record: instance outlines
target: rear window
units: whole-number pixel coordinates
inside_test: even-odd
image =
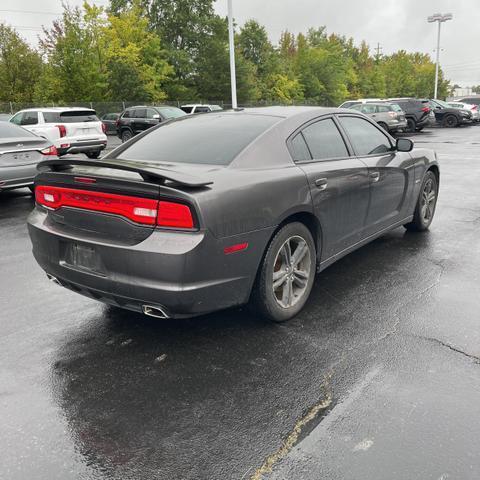
[[[118,158],[163,163],[182,163],[228,165],[245,147],[270,127],[282,119],[274,116],[240,114],[214,114],[193,116],[177,121],[166,123],[144,136],[120,153]]]
[[[27,130],[16,125],[11,123],[5,122],[0,122],[0,139],[10,138],[31,137],[35,137],[37,136]]]
[[[66,123],[89,122],[94,122],[99,121],[95,111],[91,110],[73,110],[75,111],[55,112],[43,112],[43,116],[46,123],[54,123],[59,122]]]

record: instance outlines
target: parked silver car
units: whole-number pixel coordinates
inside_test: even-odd
[[[57,159],[57,151],[52,142],[25,129],[8,122],[0,122],[0,191],[15,188],[28,187],[33,188],[33,180],[37,172],[36,168],[38,163],[42,160]]]
[[[375,121],[386,131],[393,133],[406,129],[407,125],[407,121],[404,112],[399,105],[392,103],[380,102],[378,103],[368,103],[352,105],[349,108],[363,113],[371,118]]]

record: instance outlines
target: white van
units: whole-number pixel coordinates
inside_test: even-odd
[[[69,153],[84,153],[90,158],[98,158],[102,150],[106,148],[107,140],[104,124],[99,120],[94,110],[80,107],[59,107],[55,108],[36,108],[21,110],[11,118],[10,122],[19,125],[28,130],[51,141],[55,146],[60,156]]]

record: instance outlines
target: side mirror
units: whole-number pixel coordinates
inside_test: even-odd
[[[160,120],[160,115],[158,114],[154,114],[153,117],[153,119],[159,120],[160,122],[161,118]]]
[[[409,152],[413,149],[414,145],[413,141],[409,139],[405,138],[398,138],[396,141],[396,150],[400,152]]]

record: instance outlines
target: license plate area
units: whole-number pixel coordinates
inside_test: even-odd
[[[64,251],[62,265],[79,270],[93,273],[105,276],[105,270],[100,256],[94,247],[75,243],[64,243],[62,250]]]

